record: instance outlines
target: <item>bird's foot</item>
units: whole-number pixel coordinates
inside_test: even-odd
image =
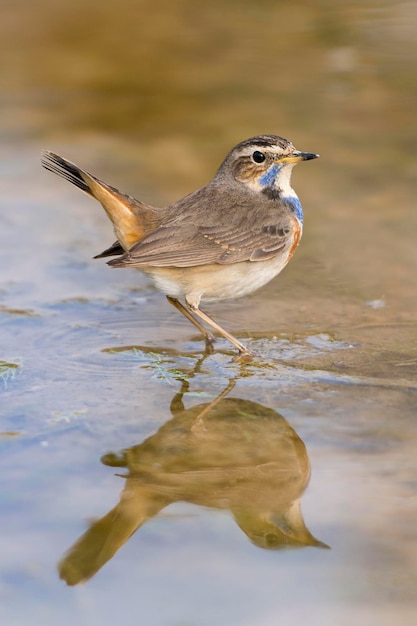
[[[232,362],[246,363],[252,361],[255,356],[255,354],[251,351],[248,349],[244,349],[246,350],[240,350],[237,355],[233,357]]]

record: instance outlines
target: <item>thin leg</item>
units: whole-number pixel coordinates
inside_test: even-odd
[[[215,339],[214,335],[205,329],[199,322],[181,302],[175,298],[169,297],[171,296],[166,296],[168,301],[188,319],[199,331],[203,335],[205,339],[206,345],[208,351],[212,351]]]
[[[195,419],[193,424],[190,429],[193,434],[203,433],[207,431],[204,421],[204,417],[233,389],[236,383],[235,379],[230,379],[227,387],[208,405],[207,405]]]
[[[245,356],[252,356],[253,354],[246,346],[237,340],[234,336],[229,333],[224,329],[205,313],[198,308],[188,303],[186,304],[194,314],[214,329],[220,334],[234,345],[239,351],[240,355]]]

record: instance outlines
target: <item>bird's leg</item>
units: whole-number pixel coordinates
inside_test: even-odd
[[[181,302],[175,298],[166,295],[168,301],[188,319],[200,332],[204,336],[206,344],[206,348],[208,352],[212,352],[215,339],[214,335],[205,329],[199,322]]]
[[[236,338],[224,329],[210,317],[205,313],[198,308],[198,306],[193,305],[186,301],[187,305],[194,315],[198,317],[214,329],[221,335],[234,345],[239,351],[239,356],[245,357],[248,356],[253,356],[253,353],[243,344]]]

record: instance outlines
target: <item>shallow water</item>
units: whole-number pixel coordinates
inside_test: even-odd
[[[417,94],[417,2],[334,3],[214,2],[203,7],[188,0],[169,2],[74,3],[62,7],[45,0],[34,6],[5,6],[0,28],[2,102],[0,160],[0,361],[1,461],[0,618],[2,624],[108,624],[126,618],[152,626],[224,625],[272,626],[286,620],[322,625],[415,623],[417,619],[416,476],[417,337],[416,156],[415,105]],[[112,269],[90,258],[114,241],[111,229],[99,205],[39,167],[39,150],[47,146],[139,198],[161,206],[209,180],[228,149],[240,140],[265,131],[289,137],[299,149],[318,152],[322,159],[296,168],[293,181],[305,209],[305,233],[295,257],[280,276],[249,298],[207,306],[207,311],[257,353],[257,359],[246,365],[232,362],[233,350],[219,338],[216,352],[204,359],[202,339],[138,271]]]

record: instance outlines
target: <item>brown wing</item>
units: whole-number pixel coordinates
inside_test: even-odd
[[[213,209],[206,217],[206,224],[197,223],[202,221],[200,210],[196,216],[190,215],[184,220],[184,215],[178,216],[149,234],[120,258],[110,261],[109,265],[116,267],[130,266],[189,267],[210,264],[226,264],[244,261],[262,261],[273,257],[279,252],[290,248],[293,242],[294,220],[282,204],[275,202],[273,206],[261,203],[257,208],[251,204],[235,204],[217,215],[217,223],[213,218]]]

